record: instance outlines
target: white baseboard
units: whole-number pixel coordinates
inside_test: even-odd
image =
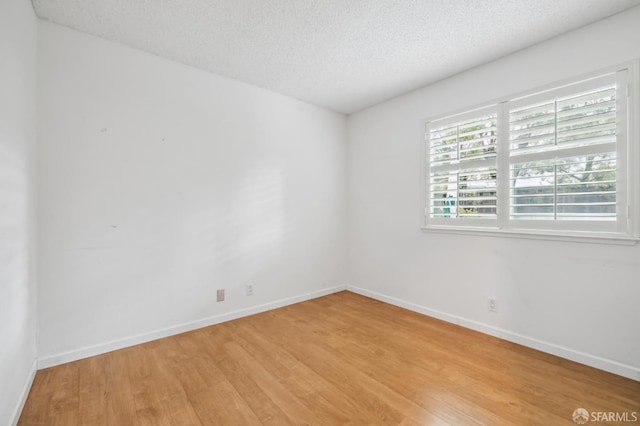
[[[209,317],[177,325],[154,331],[107,342],[62,353],[38,358],[38,369],[46,368],[128,347],[201,328],[275,309],[285,306],[324,296],[341,291],[346,290],[346,285],[341,285],[271,302]]]
[[[23,409],[30,391],[32,385],[37,371],[37,360],[34,359],[30,370],[22,390],[17,406],[15,407],[11,422],[11,426],[16,426],[20,418]]]
[[[347,285],[347,290],[361,295],[397,306],[464,327],[547,353],[599,369],[634,380],[640,381],[640,368],[628,365],[559,345],[547,342],[507,330],[458,316],[439,311],[359,287]]]
[[[379,293],[350,285],[341,285],[230,312],[213,316],[147,333],[137,335],[37,359],[37,368],[41,369],[101,354],[220,323],[263,312],[346,290],[432,317],[554,355],[573,361],[635,380],[640,382],[640,368],[635,367],[559,345],[551,343],[483,323],[429,308]],[[36,370],[35,363],[21,399],[21,404],[16,411],[16,423],[19,416],[33,380]]]

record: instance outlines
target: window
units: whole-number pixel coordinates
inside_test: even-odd
[[[493,224],[497,224],[497,155],[497,107],[491,107],[477,111],[473,111],[462,116],[458,116],[453,120],[445,120],[441,123],[435,122],[429,128],[430,151],[430,198],[429,213],[433,222],[444,224],[455,218],[457,222],[464,222],[468,225],[478,224],[477,220],[489,221]]]
[[[492,231],[514,234],[518,233],[617,238],[637,238],[635,203],[637,199],[636,145],[633,119],[635,107],[632,97],[635,67],[629,67],[550,89],[506,100],[496,104],[428,122],[426,132],[427,160],[427,205],[425,210],[426,228],[431,229],[446,229]]]

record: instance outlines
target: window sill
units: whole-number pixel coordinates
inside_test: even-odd
[[[585,243],[633,246],[639,242],[640,238],[621,235],[604,234],[596,233],[566,232],[518,230],[509,230],[487,229],[472,227],[452,227],[430,226],[421,228],[423,232],[432,233],[430,232],[449,234],[497,237],[514,238],[536,240],[542,240]]]

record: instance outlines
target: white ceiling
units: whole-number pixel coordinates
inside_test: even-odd
[[[213,0],[32,0],[39,17],[199,68],[281,93],[343,113],[350,113],[502,56],[640,4],[639,0]]]

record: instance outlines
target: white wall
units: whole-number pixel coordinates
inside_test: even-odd
[[[287,97],[195,69],[46,22],[39,23],[39,104],[40,278],[39,292],[40,354],[50,364],[90,353],[81,351],[61,357],[56,355],[108,342],[147,333],[344,284],[346,280],[346,117]],[[226,288],[226,302],[215,303],[216,288]],[[247,298],[244,287],[248,282],[255,283],[255,294]]]
[[[640,245],[629,247],[606,245],[424,233],[420,229],[423,206],[423,121],[430,117],[451,112],[640,57],[640,6],[629,11],[360,112],[349,116],[348,127],[349,140],[348,173],[350,283],[377,297],[403,304],[412,303],[416,309],[529,344],[640,379]],[[500,312],[496,314],[487,311],[488,296],[497,297]]]
[[[30,2],[22,0],[3,0],[0,4],[0,425],[12,424],[19,411],[23,396],[30,386],[36,354],[36,328],[35,245],[34,160],[36,118],[35,114],[36,54],[37,23]]]

